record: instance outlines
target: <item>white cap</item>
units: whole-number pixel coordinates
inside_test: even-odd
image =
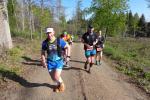
[[[46,33],[50,32],[54,32],[53,28],[47,28],[46,31]]]

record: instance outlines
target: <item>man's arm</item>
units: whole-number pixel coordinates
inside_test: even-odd
[[[68,57],[70,57],[70,51],[69,53],[70,49],[70,48],[69,44],[66,43],[65,48],[64,46],[65,50],[65,55]]]
[[[41,52],[41,63],[44,68],[46,68],[47,67],[45,55],[45,51],[43,49]]]
[[[97,40],[93,42],[93,45],[96,45],[98,43],[98,39],[95,39]]]
[[[96,45],[98,42],[98,37],[99,37],[95,32],[95,40],[93,44],[94,45]]]
[[[67,57],[66,61],[69,61],[70,59],[70,47],[68,43],[67,43],[62,39],[60,39],[59,42],[61,44],[59,44],[61,47],[62,48],[65,50],[65,56]]]

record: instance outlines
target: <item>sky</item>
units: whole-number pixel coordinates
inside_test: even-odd
[[[129,0],[129,10],[131,10],[134,15],[136,12],[139,14],[140,17],[143,13],[144,14],[146,21],[150,21],[150,8],[148,8],[148,2],[145,0]],[[64,5],[65,7],[66,12],[67,20],[71,18],[73,15],[75,11],[76,5],[76,4],[78,0],[62,0],[63,7]],[[92,0],[82,0],[82,9],[84,9],[86,7],[90,7]]]
[[[144,14],[146,21],[150,21],[150,8],[148,8],[148,2],[145,0],[130,0],[129,5],[130,8],[133,13],[137,13],[136,12],[141,16],[141,14]]]

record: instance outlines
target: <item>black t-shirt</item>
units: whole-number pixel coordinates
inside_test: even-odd
[[[98,34],[94,33],[91,34],[87,32],[88,33],[84,33],[82,36],[83,41],[84,39],[84,43],[86,43],[90,45],[91,46],[93,46],[93,44],[96,40],[98,36],[96,35]],[[88,49],[87,48],[84,44],[84,49]]]
[[[98,43],[97,41],[96,47],[99,48],[99,47],[103,48],[103,43],[104,45],[105,40],[104,36],[99,36],[98,39]]]
[[[99,35],[97,45],[105,44],[104,43],[105,41],[104,36],[102,36],[100,37]]]

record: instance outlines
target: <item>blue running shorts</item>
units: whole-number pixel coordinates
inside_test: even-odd
[[[95,49],[93,50],[85,50],[85,56],[87,57],[96,55],[96,50]]]
[[[64,66],[64,62],[63,59],[59,59],[61,60],[51,61],[49,61],[48,59],[47,64],[48,71],[55,70],[62,70],[63,66]]]

